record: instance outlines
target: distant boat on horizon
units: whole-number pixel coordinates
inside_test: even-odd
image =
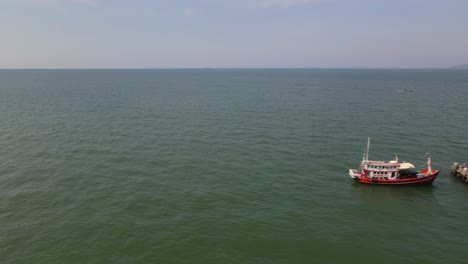
[[[414,92],[413,89],[409,89],[405,88],[406,89],[395,90],[396,92],[401,93],[413,93]]]

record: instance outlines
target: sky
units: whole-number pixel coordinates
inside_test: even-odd
[[[468,64],[468,0],[171,0],[0,0],[0,68],[214,68],[441,68],[459,64]]]

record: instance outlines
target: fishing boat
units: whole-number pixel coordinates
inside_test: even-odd
[[[435,170],[431,168],[431,158],[429,153],[426,153],[427,163],[426,161],[427,168],[418,171],[414,170],[415,166],[408,162],[400,162],[397,155],[396,155],[394,160],[385,161],[369,160],[370,137],[368,140],[367,147],[364,153],[360,168],[360,171],[353,169],[349,169],[349,174],[351,178],[360,183],[384,185],[416,185],[431,184],[436,178],[440,172],[440,170]]]

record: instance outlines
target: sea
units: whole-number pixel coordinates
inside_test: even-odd
[[[468,263],[468,185],[450,174],[450,166],[455,162],[468,162],[468,71],[460,69],[159,69],[83,70],[0,70],[0,263],[116,263],[198,263],[203,264],[248,263],[380,263]],[[371,140],[369,157],[378,160],[391,160],[396,155],[422,169],[426,165],[425,153],[431,153],[433,168],[442,170],[439,176],[430,186],[375,186],[356,183],[348,175],[349,168],[358,168],[369,136]]]

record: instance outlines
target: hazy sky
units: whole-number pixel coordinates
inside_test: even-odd
[[[0,0],[0,68],[181,68],[204,67],[426,67],[446,67],[451,65],[468,63],[468,0],[174,0],[170,1],[146,0]]]

